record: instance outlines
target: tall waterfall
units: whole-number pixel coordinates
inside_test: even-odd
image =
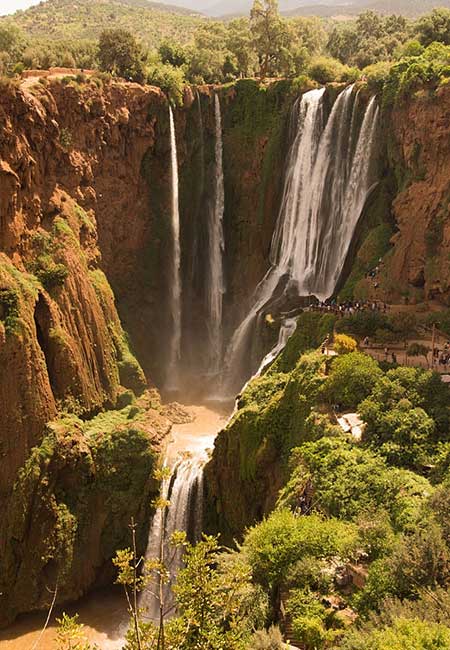
[[[178,363],[180,359],[181,349],[181,329],[182,325],[181,321],[182,317],[181,301],[182,297],[181,292],[181,258],[180,235],[179,190],[178,159],[175,124],[173,111],[170,105],[169,107],[171,163],[172,204],[171,209],[172,245],[171,284],[170,291],[170,305],[172,321],[172,331],[169,362],[167,387],[173,389],[178,388]]]
[[[186,459],[178,462],[174,466],[171,478],[164,481],[162,487],[162,497],[171,503],[166,511],[158,510],[154,516],[149,537],[149,543],[146,554],[146,559],[160,559],[170,571],[171,579],[166,583],[161,585],[158,577],[154,578],[143,592],[140,605],[145,608],[148,615],[154,621],[159,620],[160,606],[160,600],[159,593],[162,589],[164,610],[169,616],[174,613],[174,601],[172,591],[172,587],[178,572],[182,565],[182,550],[173,548],[170,543],[172,534],[177,531],[185,531],[191,544],[201,538],[203,514],[203,471],[204,461],[197,459]]]
[[[358,96],[351,85],[339,95],[326,121],[323,101],[325,89],[314,90],[304,94],[294,107],[292,116],[296,131],[289,153],[280,213],[272,242],[270,257],[271,267],[255,291],[253,307],[234,334],[227,353],[227,388],[231,391],[237,389],[249,370],[244,365],[248,359],[249,338],[262,311],[280,293],[302,296],[314,295],[322,301],[333,294],[342,271],[355,229],[373,184],[371,164],[379,113],[375,98],[368,104],[360,128],[357,120]]]
[[[215,185],[214,206],[211,212],[208,227],[209,251],[209,260],[207,294],[207,307],[209,319],[209,349],[210,353],[209,372],[215,374],[219,373],[222,356],[222,320],[223,298],[225,290],[223,261],[225,241],[223,227],[224,205],[225,194],[224,189],[222,124],[221,108],[219,96],[215,94]]]

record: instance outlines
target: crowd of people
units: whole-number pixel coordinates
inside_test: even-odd
[[[333,300],[319,301],[318,303],[309,305],[313,311],[323,311],[333,313],[342,317],[351,316],[359,312],[365,312],[369,311],[383,313],[388,313],[388,306],[385,302],[375,301],[345,301],[341,303],[336,301],[334,298]]]

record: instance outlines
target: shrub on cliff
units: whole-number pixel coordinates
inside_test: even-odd
[[[432,489],[428,481],[412,472],[389,467],[384,459],[371,451],[360,447],[342,435],[338,437],[325,437],[317,441],[304,444],[293,452],[291,459],[292,472],[289,481],[280,493],[279,504],[296,508],[301,504],[308,482],[312,483],[314,491],[310,507],[317,509],[327,515],[355,521],[367,512],[384,511],[388,513],[392,524],[397,531],[409,526],[417,520],[418,510]]]
[[[183,90],[186,83],[184,73],[182,69],[166,63],[155,62],[149,66],[147,76],[147,82],[151,85],[159,87],[167,94],[169,98],[175,105],[180,106],[183,100]]]
[[[69,272],[66,266],[60,263],[51,263],[41,268],[36,271],[36,276],[44,287],[48,291],[54,288],[63,286],[65,281],[68,276]]]
[[[325,339],[327,335],[331,337],[337,317],[332,314],[322,314],[315,312],[304,312],[298,317],[296,330],[293,335],[289,339],[283,352],[274,363],[271,367],[270,372],[288,372],[294,369],[302,354],[309,350],[317,349]]]
[[[339,61],[335,59],[326,57],[319,57],[312,60],[308,68],[308,73],[309,77],[320,84],[324,84],[336,81],[342,81],[348,70],[347,66],[345,66]]]
[[[105,578],[113,572],[110,561],[117,549],[127,545],[129,520],[133,517],[139,522],[138,545],[142,553],[147,543],[145,522],[149,515],[150,501],[153,484],[150,479],[157,455],[151,435],[140,427],[140,412],[129,407],[120,413],[114,412],[114,419],[104,413],[93,421],[84,423],[72,415],[48,425],[43,442],[33,450],[18,476],[8,503],[3,528],[6,549],[0,560],[0,592],[9,596],[6,602],[1,601],[1,620],[13,620],[16,614],[47,606],[56,583],[58,583],[58,602],[76,598],[92,585],[100,574]],[[88,540],[98,540],[93,544]]]
[[[141,83],[145,80],[144,63],[145,55],[141,46],[132,34],[126,30],[122,29],[109,29],[102,32],[100,36],[98,47],[98,56],[101,70],[112,73],[127,80],[134,81]]]
[[[3,321],[7,332],[14,330],[19,314],[19,295],[16,289],[4,289],[0,288],[0,321]]]

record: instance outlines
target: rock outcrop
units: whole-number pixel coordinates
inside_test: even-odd
[[[449,143],[450,89],[446,84],[437,90],[425,87],[406,99],[399,100],[395,105],[383,111],[383,133],[381,141],[384,172],[377,196],[370,204],[361,245],[352,269],[348,268],[350,278],[346,288],[346,295],[352,295],[360,299],[378,299],[393,303],[406,302],[417,304],[435,300],[445,308],[450,302],[450,224],[449,214],[450,188],[450,147]],[[363,275],[378,265],[380,257],[384,260],[375,283]]]

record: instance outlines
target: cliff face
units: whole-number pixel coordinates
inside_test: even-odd
[[[74,87],[54,82],[46,87],[37,85],[19,90],[12,88],[1,94],[0,105],[0,355],[2,371],[0,378],[0,402],[7,405],[0,429],[0,442],[3,451],[0,461],[0,492],[4,492],[32,446],[40,440],[44,423],[54,417],[58,409],[68,408],[86,417],[116,404],[122,385],[142,393],[146,378],[129,352],[107,280],[98,268],[102,249],[103,267],[113,279],[126,277],[132,261],[130,250],[141,238],[146,189],[139,172],[143,153],[152,145],[154,133],[148,107],[164,101],[156,90],[127,86],[109,86],[105,91],[92,86]]]
[[[436,91],[424,88],[384,112],[381,145],[383,149],[383,174],[377,195],[371,203],[362,244],[357,254],[345,293],[359,298],[382,299],[393,303],[407,301],[412,304],[435,300],[448,307],[450,296],[450,230],[449,211],[450,189],[450,121],[450,87],[443,86]],[[379,258],[383,258],[383,265],[375,288],[373,281],[364,278],[364,274],[378,265]]]
[[[394,249],[388,270],[392,283],[387,289],[395,291],[395,285],[401,285],[406,296],[418,299],[436,298],[448,304],[450,297],[450,215],[449,211],[450,191],[450,87],[444,86],[433,96],[425,90],[416,94],[410,101],[397,107],[392,116],[392,126],[395,139],[395,148],[391,153],[391,158],[400,186],[394,202],[394,214],[398,232],[393,241]]]
[[[34,448],[19,472],[2,518],[2,535],[0,541],[0,626],[7,624],[21,613],[49,607],[56,589],[56,603],[63,603],[80,598],[91,586],[111,583],[116,575],[111,560],[118,549],[130,547],[130,522],[133,517],[136,524],[138,554],[144,554],[147,545],[151,503],[160,488],[152,476],[157,465],[161,441],[170,429],[170,423],[150,406],[157,404],[157,395],[146,394],[133,404],[119,411],[103,413],[90,421],[84,422],[72,414],[45,425],[42,442]]]
[[[301,364],[297,365],[298,360],[303,352],[317,348],[327,335],[333,331],[335,320],[333,316],[314,313],[304,313],[299,318],[296,332],[289,341],[283,353],[264,375],[251,381],[239,399],[237,412],[225,430],[220,433],[216,441],[212,457],[205,470],[206,494],[206,523],[208,530],[221,533],[224,542],[231,544],[241,537],[245,529],[259,521],[273,510],[278,494],[288,475],[288,460],[291,449],[303,442],[314,439],[315,423],[311,413],[316,401],[320,383],[317,372],[323,362],[313,354]]]
[[[141,262],[152,223],[148,187],[140,172],[143,158],[155,142],[155,115],[166,102],[159,90],[130,85],[68,84],[54,81],[1,88],[0,103],[0,398],[2,413],[0,425],[0,503],[3,514],[0,538],[1,609],[0,626],[20,613],[48,605],[48,589],[58,588],[57,603],[77,598],[92,585],[112,577],[111,559],[116,549],[129,545],[128,524],[133,515],[139,523],[140,552],[145,549],[152,493],[157,489],[151,478],[162,437],[168,433],[171,424],[159,416],[158,396],[146,396],[147,379],[129,348],[109,281],[121,292],[135,286],[137,249]],[[121,410],[141,394],[140,402]],[[136,319],[147,317],[144,308]]]

